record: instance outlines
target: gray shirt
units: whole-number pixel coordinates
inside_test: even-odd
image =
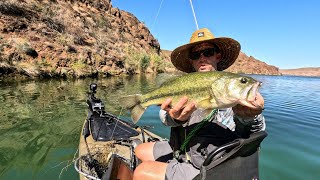
[[[210,120],[209,124],[200,130],[191,140],[188,145],[187,151],[179,157],[184,161],[188,161],[192,163],[195,167],[200,168],[201,165],[206,157],[206,153],[213,151],[215,148],[233,140],[233,139],[246,136],[251,133],[260,131],[264,131],[266,127],[265,123],[265,119],[262,114],[250,119],[243,119],[234,115],[232,108],[228,108],[224,109],[219,109],[216,115]],[[204,111],[198,109],[193,112],[189,120],[185,122],[181,123],[172,119],[165,110],[160,110],[160,119],[165,125],[173,127],[171,136],[175,136],[170,138],[170,139],[175,141],[173,147],[175,151],[179,147],[180,147],[187,135],[196,125],[204,119],[205,115]]]
[[[222,127],[226,129],[227,128],[231,130],[231,131],[235,131],[236,129],[236,125],[235,121],[239,121],[242,125],[249,127],[251,132],[253,132],[264,131],[266,127],[265,120],[264,116],[261,114],[258,115],[253,118],[245,119],[243,119],[233,114],[232,108],[226,108],[224,109],[219,109],[218,112],[215,117],[212,121],[213,122]],[[162,110],[160,110],[159,115],[162,122],[164,124],[167,126],[174,127],[181,126],[185,127],[202,121],[204,117],[204,113],[201,109],[197,109],[197,110],[193,112],[189,120],[184,123],[180,123],[174,120],[168,115],[166,111]]]

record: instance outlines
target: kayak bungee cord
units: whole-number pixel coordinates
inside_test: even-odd
[[[111,135],[111,139],[113,139],[113,135],[116,128],[119,120],[117,120],[121,118],[120,117],[122,113],[123,108],[121,108],[120,112],[117,118],[116,119],[116,123],[113,130]]]

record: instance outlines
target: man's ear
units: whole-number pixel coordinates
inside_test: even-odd
[[[221,58],[221,53],[217,53],[216,56],[217,61],[220,62]]]
[[[191,65],[193,66],[193,60],[192,60],[189,58],[188,60]]]
[[[193,64],[193,60],[189,59],[188,58],[189,62],[193,68],[193,70],[191,71],[196,72],[196,70]]]

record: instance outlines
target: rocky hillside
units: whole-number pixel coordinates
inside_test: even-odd
[[[259,60],[258,60],[251,56],[249,57],[245,54],[241,52],[240,53],[236,61],[232,66],[227,69],[227,71],[232,72],[242,73],[251,74],[255,74],[274,75],[281,75],[278,68],[274,66],[270,65],[267,64]]]
[[[104,75],[116,75],[124,73],[138,73],[142,71],[146,71],[151,72],[164,70],[161,63],[161,58],[160,46],[158,42],[152,35],[146,26],[133,15],[127,12],[112,7],[111,0],[8,0],[0,2],[0,76],[20,76],[29,78],[44,77],[82,77]]]
[[[284,75],[301,76],[315,76],[320,77],[320,67],[317,67],[313,68],[306,68],[290,69],[280,69],[280,72]]]
[[[74,77],[86,77],[109,76],[123,74],[131,74],[143,72],[156,72],[171,71],[174,69],[170,62],[170,51],[161,51],[159,42],[153,36],[145,25],[141,22],[132,14],[112,7],[111,0],[6,0],[0,2],[0,78],[12,77],[27,78],[31,78]],[[266,74],[279,74],[277,67],[270,66],[251,57],[241,54],[238,59],[235,65],[229,68],[229,71],[236,72]]]

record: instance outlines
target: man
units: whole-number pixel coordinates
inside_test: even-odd
[[[199,169],[204,161],[206,155],[217,147],[241,137],[248,137],[252,132],[263,131],[265,128],[264,118],[261,114],[263,109],[252,109],[239,105],[232,108],[219,109],[217,113],[210,117],[211,121],[200,129],[190,140],[186,142],[187,137],[205,117],[201,110],[196,108],[196,103],[188,101],[188,97],[184,97],[173,107],[170,106],[172,99],[170,98],[164,101],[161,106],[160,114],[160,118],[164,124],[172,127],[170,140],[170,144],[166,141],[144,143],[139,145],[135,150],[136,155],[142,162],[136,169],[134,173],[134,179],[192,179],[200,173]],[[181,71],[189,73],[194,72],[221,71],[232,65],[238,56],[240,51],[240,45],[236,40],[229,38],[214,38],[213,34],[207,29],[203,28],[194,32],[188,44],[179,47],[174,50],[171,55],[171,60],[174,66]],[[255,102],[262,107],[264,106],[264,98],[258,93]],[[186,145],[184,153],[176,150],[181,150],[182,144]]]

